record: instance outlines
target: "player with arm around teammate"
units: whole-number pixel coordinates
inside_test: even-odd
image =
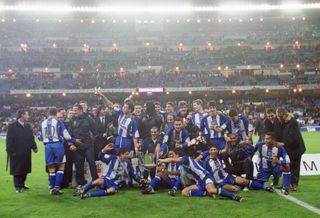
[[[129,161],[129,153],[128,149],[124,147],[120,148],[117,155],[115,154],[114,145],[110,143],[103,148],[99,154],[99,158],[108,165],[103,175],[99,178],[89,183],[82,189],[80,194],[80,198],[83,199],[91,197],[98,197],[111,195],[117,193],[120,187],[125,184],[131,177],[140,184],[147,182],[138,176],[134,174],[132,165]],[[89,193],[87,192],[96,187],[100,188],[93,192]]]
[[[180,179],[179,164],[175,163],[168,163],[163,167],[158,168],[158,170],[157,174],[151,181],[148,187],[144,190],[142,190],[142,194],[151,194],[155,193],[154,189],[161,183],[162,183],[170,188],[170,190],[175,190],[172,192],[170,191],[167,193],[174,196],[177,189],[179,189],[181,183]],[[175,150],[169,150],[168,155],[169,158],[177,158],[178,156],[175,152]]]
[[[214,180],[215,184],[217,187],[221,187],[231,192],[235,192],[239,190],[236,185],[253,188],[254,189],[261,189],[270,192],[274,192],[273,188],[266,186],[255,180],[249,180],[244,178],[240,176],[233,176],[230,174],[224,171],[222,162],[218,156],[219,151],[215,145],[211,145],[209,151],[203,152],[196,160],[203,159],[202,166],[208,171],[210,175]]]
[[[201,197],[206,196],[214,197],[215,195],[219,195],[240,202],[244,201],[242,197],[234,194],[222,188],[217,188],[214,184],[213,180],[209,174],[196,160],[189,156],[181,156],[177,158],[168,158],[158,160],[159,164],[166,163],[178,163],[182,167],[184,171],[192,177],[195,182],[195,184],[185,187],[182,191],[182,195],[186,197],[197,196]],[[175,153],[183,154],[183,150],[178,148]]]
[[[48,168],[49,174],[48,173],[49,180],[50,194],[55,195],[62,194],[61,187],[61,183],[63,178],[64,172],[64,167],[65,165],[63,161],[65,155],[64,150],[63,139],[67,140],[68,142],[73,144],[77,143],[81,143],[81,140],[79,139],[72,138],[66,129],[63,122],[57,119],[57,108],[50,108],[48,114],[48,119],[44,120],[41,125],[40,130],[39,140],[45,144],[45,154],[46,164]],[[58,170],[55,169],[58,168]]]

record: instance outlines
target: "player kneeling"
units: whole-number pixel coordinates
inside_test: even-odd
[[[197,156],[197,160],[203,160],[202,165],[209,173],[210,175],[214,180],[215,184],[217,187],[221,187],[229,191],[234,192],[238,191],[239,190],[237,186],[236,185],[247,187],[255,189],[261,189],[265,190],[269,192],[274,192],[274,188],[266,186],[257,181],[253,180],[249,180],[239,176],[235,176],[235,177],[230,174],[226,173],[224,169],[221,161],[219,157],[218,156],[218,152],[219,152],[216,146],[215,145],[211,145],[209,151],[203,152],[198,158]]]
[[[103,148],[99,154],[100,159],[107,164],[107,166],[103,176],[89,183],[81,190],[80,194],[80,198],[82,199],[90,197],[97,197],[111,195],[117,193],[121,185],[126,184],[127,181],[133,179],[140,184],[146,182],[134,173],[132,165],[130,162],[128,149],[123,147],[118,150],[118,155],[110,154],[114,149],[114,144],[108,144]],[[86,193],[91,189],[96,187],[100,188],[96,192]]]
[[[182,191],[182,195],[187,197],[192,196],[202,196],[200,197],[206,196],[215,197],[213,196],[218,195],[232,199],[236,201],[242,202],[243,198],[240,196],[234,195],[233,193],[226,190],[222,188],[217,188],[214,184],[213,180],[207,171],[195,160],[189,156],[182,156],[178,155],[181,157],[173,158],[160,159],[159,164],[166,163],[176,163],[180,164],[181,171],[182,171],[187,175],[181,175],[181,176],[190,178],[192,177],[196,184],[185,187]],[[182,153],[182,149],[176,149],[175,151],[177,154]]]
[[[170,195],[175,196],[176,190],[179,189],[181,182],[179,176],[180,175],[179,170],[179,164],[175,163],[167,163],[164,168],[158,169],[157,175],[152,179],[148,187],[144,190],[142,190],[142,194],[151,194],[155,192],[154,189],[161,183],[166,186],[170,188],[170,191],[167,193]],[[174,150],[170,150],[168,154],[169,158],[176,158],[178,157]]]
[[[270,176],[272,175],[276,178],[279,178],[282,172],[283,177],[282,192],[283,194],[288,195],[288,188],[290,184],[291,179],[290,166],[289,168],[290,161],[289,157],[286,151],[283,146],[279,146],[277,142],[275,141],[275,137],[273,132],[268,132],[265,136],[264,142],[258,143],[255,146],[255,150],[258,150],[259,160],[259,172],[258,176],[259,180],[263,183],[268,181]]]

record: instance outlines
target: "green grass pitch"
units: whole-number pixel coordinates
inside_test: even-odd
[[[50,196],[48,193],[48,181],[47,176],[44,170],[44,146],[38,142],[39,153],[33,155],[33,172],[28,176],[27,183],[31,189],[18,194],[14,191],[12,179],[8,172],[5,172],[6,159],[5,144],[4,140],[0,140],[0,217],[77,217],[162,217],[274,217],[318,217],[317,215],[291,202],[276,194],[261,191],[239,192],[246,200],[242,203],[236,202],[219,198],[215,199],[207,198],[185,198],[179,195],[173,197],[166,195],[166,190],[162,190],[153,195],[146,196],[141,194],[138,188],[125,190],[121,190],[116,195],[100,198],[94,198],[82,200],[72,196],[73,189],[66,189],[63,196]],[[320,199],[318,193],[320,193],[320,185],[319,187],[320,176],[301,177],[299,191],[291,195],[303,201],[316,207],[320,208]],[[303,133],[307,149],[307,153],[320,153],[320,133]]]

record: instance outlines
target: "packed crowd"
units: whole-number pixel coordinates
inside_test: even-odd
[[[309,84],[320,84],[320,75],[318,71],[311,75],[306,75],[302,72],[296,70],[289,74],[280,75],[281,73],[274,75],[256,75],[246,73],[246,70],[239,70],[227,76],[220,72],[208,72],[198,71],[188,72],[172,71],[168,73],[161,71],[157,73],[153,71],[146,70],[135,73],[125,72],[110,73],[102,72],[90,72],[72,74],[70,73],[65,74],[53,73],[32,73],[16,74],[11,78],[0,79],[0,90],[7,91],[15,89],[91,89],[95,87],[108,88],[125,88],[148,87],[197,87],[232,86],[264,86],[287,85],[290,87],[294,87],[298,85]]]
[[[99,48],[93,48],[87,52],[81,51],[81,46],[76,50],[72,48],[62,48],[58,49],[52,48],[47,49],[43,48],[30,48],[26,51],[19,51],[2,48],[0,51],[2,57],[0,60],[1,66],[1,70],[6,71],[11,68],[21,71],[26,69],[41,68],[58,68],[62,71],[78,72],[82,66],[86,71],[93,72],[98,69],[103,71],[107,70],[114,71],[119,70],[121,66],[126,69],[135,69],[139,66],[162,66],[164,70],[168,70],[177,66],[184,70],[193,69],[213,69],[219,66],[228,66],[231,68],[236,66],[259,65],[263,68],[279,67],[280,63],[284,64],[288,70],[289,67],[295,69],[296,64],[300,64],[302,69],[316,69],[319,64],[319,44],[315,43],[313,44],[300,45],[298,49],[292,45],[285,45],[271,46],[270,50],[266,50],[264,43],[257,47],[249,45],[236,45],[225,47],[218,47],[210,49],[199,47],[179,49],[174,47],[170,49],[161,48],[145,49],[138,49],[131,51],[113,51],[103,50]]]

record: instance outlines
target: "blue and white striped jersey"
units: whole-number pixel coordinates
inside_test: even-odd
[[[137,126],[137,122],[135,118],[131,116],[131,117],[126,116],[126,115],[121,112],[118,119],[118,126],[119,124],[118,131],[118,135],[115,144],[120,147],[127,146],[132,148],[132,143],[134,138],[139,138],[139,134]]]
[[[202,162],[202,166],[209,172],[210,176],[214,179],[216,183],[220,183],[224,181],[228,176],[229,175],[223,168],[223,164],[219,157],[214,158],[216,159],[211,159],[209,155],[209,152],[204,152],[201,154],[204,158],[204,161]]]
[[[132,165],[129,162],[120,160],[120,158],[116,155],[107,154],[103,154],[101,151],[99,154],[100,159],[107,164],[106,170],[103,173],[102,177],[106,178],[118,184],[125,181],[126,182],[130,181],[132,179],[136,180],[139,184],[140,180],[140,177],[135,174],[134,173]]]
[[[208,174],[206,170],[196,161],[191,157],[189,156],[182,156],[184,157],[180,157],[180,167],[182,167],[184,172],[190,175],[189,178],[190,179],[196,181],[196,183],[198,183],[205,178]]]
[[[62,142],[64,138],[65,139],[70,142],[73,143],[75,143],[75,139],[71,137],[65,126],[63,122],[58,120],[54,118],[49,118],[45,120],[41,123],[41,125],[39,135],[39,140],[46,144],[47,143],[51,143]]]
[[[235,123],[230,119],[228,119],[227,128],[228,132],[236,134],[239,139],[241,140],[245,140],[249,132],[254,131],[253,126],[250,122],[247,116],[243,115],[239,115],[239,118],[237,123]]]
[[[189,134],[186,128],[182,128],[179,132],[175,130],[173,126],[171,127],[170,127],[165,130],[165,134],[163,139],[163,143],[161,145],[161,150],[163,153],[167,153],[169,149],[174,149],[176,144],[177,143],[182,144],[183,149],[184,148],[187,147],[187,146],[190,141]]]
[[[284,147],[282,146],[275,146],[271,147],[267,146],[264,142],[260,142],[255,145],[255,151],[259,150],[258,151],[259,158],[258,162],[259,168],[268,169],[273,169],[276,165],[272,163],[273,157],[277,157],[281,162],[282,166],[283,165],[290,163],[290,160],[288,155]]]
[[[166,163],[166,168],[169,172],[178,171],[179,169],[179,164],[175,163],[168,163],[167,165]],[[174,175],[169,175],[168,174],[169,178],[174,179],[176,179],[180,176]]]
[[[200,129],[203,135],[205,136],[207,140],[209,139],[213,139],[224,138],[224,133],[227,126],[228,119],[224,114],[220,113],[215,116],[206,115],[202,120],[200,127]],[[220,132],[215,131],[209,127],[213,125],[219,128],[224,129],[222,130],[224,131]]]
[[[206,113],[193,113],[191,117],[193,118],[191,118],[192,120],[192,124],[195,125],[200,129],[201,127],[201,122],[203,118],[208,114]]]

